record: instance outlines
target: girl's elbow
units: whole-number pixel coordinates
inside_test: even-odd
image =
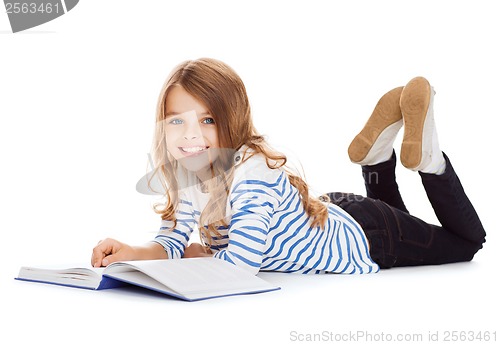
[[[249,273],[253,275],[257,275],[258,274],[260,270],[260,266],[255,266],[247,264],[238,264],[237,266],[241,267],[243,269]]]
[[[255,275],[259,273],[260,269],[260,262],[256,262],[234,255],[229,251],[227,251],[221,255],[215,255],[216,258],[222,259],[231,263],[253,275]]]

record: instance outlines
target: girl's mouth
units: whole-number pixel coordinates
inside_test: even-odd
[[[192,146],[190,147],[178,147],[181,152],[186,156],[191,156],[198,155],[207,151],[210,148],[207,146]]]

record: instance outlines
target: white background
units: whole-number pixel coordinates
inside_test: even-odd
[[[498,331],[498,283],[492,281],[498,272],[497,170],[500,60],[497,37],[500,30],[496,1],[98,1],[86,0],[61,18],[24,32],[12,34],[6,13],[0,13],[0,203],[0,312],[4,321],[0,326],[0,343],[72,343],[108,342],[121,343],[185,341],[192,343],[296,343],[290,332],[308,333],[369,331],[375,334],[422,333],[426,340],[430,331]],[[192,303],[186,303],[134,291],[87,291],[13,281],[21,265],[88,261],[94,244],[106,236],[132,243],[144,243],[154,236],[160,220],[150,209],[155,199],[135,192],[135,182],[146,173],[157,97],[164,79],[178,62],[204,56],[217,58],[231,65],[246,83],[257,127],[273,144],[301,161],[308,180],[318,192],[339,191],[364,193],[359,167],[350,163],[346,153],[351,139],[361,128],[382,94],[420,74],[427,77],[436,88],[435,111],[441,146],[450,157],[488,232],[487,244],[472,263],[384,271],[372,276],[293,276],[274,274],[264,276],[282,286],[281,292]],[[410,212],[431,222],[436,221],[416,174],[400,168],[397,179]]]

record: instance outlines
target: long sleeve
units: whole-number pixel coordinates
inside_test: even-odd
[[[231,211],[231,220],[228,232],[229,241],[227,248],[216,253],[214,257],[228,261],[249,271],[253,274],[257,274],[261,266],[271,221],[283,193],[282,189],[285,181],[285,175],[283,171],[267,169],[262,175],[262,168],[258,177],[255,170],[247,172],[234,183],[229,198],[229,204]]]
[[[197,211],[194,210],[191,202],[181,199],[176,214],[177,223],[176,227],[172,230],[173,222],[171,221],[162,221],[160,229],[153,242],[159,243],[165,250],[169,259],[173,259],[182,258],[185,249],[187,245],[191,234],[196,225],[196,220],[195,216]]]

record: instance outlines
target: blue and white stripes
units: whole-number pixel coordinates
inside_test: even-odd
[[[263,156],[255,155],[237,167],[227,207],[227,215],[230,220],[229,229],[219,229],[224,237],[211,248],[216,258],[228,261],[242,267],[255,274],[260,270],[305,273],[368,273],[377,272],[380,267],[370,259],[367,239],[362,230],[352,217],[336,205],[328,204],[329,218],[325,228],[311,227],[311,220],[303,209],[298,190],[291,184],[285,172],[279,169],[269,169]],[[192,232],[197,226],[200,210],[196,208],[197,202],[183,200],[179,205],[177,216],[177,227],[173,231],[167,230],[169,225],[167,221],[154,240],[163,245],[170,258],[180,258]],[[189,193],[191,198],[196,197],[193,193]]]
[[[171,230],[173,223],[172,221],[163,221],[159,232],[155,238],[155,242],[159,243],[164,247],[169,259],[174,259],[181,258],[188,243],[190,236],[193,231],[193,229],[197,227],[197,217],[199,220],[200,213],[199,211],[195,211],[193,207],[193,203],[186,200],[181,199],[179,203],[177,212],[176,213],[177,225],[175,229]]]

